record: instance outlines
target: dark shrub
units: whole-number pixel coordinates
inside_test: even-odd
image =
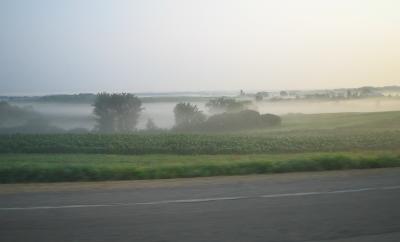
[[[262,116],[261,114],[262,123],[263,121],[264,125],[269,126],[277,126],[281,124],[281,118],[279,116],[272,114],[263,114]]]
[[[227,113],[217,114],[210,117],[202,126],[202,130],[207,131],[235,131],[249,129],[264,128],[279,125],[281,121],[280,117],[272,114],[268,114],[260,115],[259,112],[252,110],[245,110],[235,113]]]

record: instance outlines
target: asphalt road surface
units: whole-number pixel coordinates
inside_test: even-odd
[[[264,241],[296,241],[373,242],[400,241],[400,168],[330,172],[303,173],[186,179],[143,181],[10,185],[0,185],[0,241],[36,241],[40,242],[77,241],[87,242],[94,241],[159,241],[203,241],[233,242]]]

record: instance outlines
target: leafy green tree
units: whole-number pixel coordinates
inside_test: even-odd
[[[94,114],[98,117],[97,120],[98,123],[97,128],[99,132],[107,133],[118,132],[129,132],[134,131],[137,124],[140,114],[143,109],[141,106],[142,104],[139,98],[132,94],[124,93],[108,94],[110,93],[99,93],[96,98],[94,105]]]
[[[175,120],[175,129],[181,130],[185,129],[189,129],[198,125],[202,123],[206,120],[206,116],[199,109],[197,106],[190,103],[186,103],[182,102],[184,103],[179,103],[175,106],[174,110]]]

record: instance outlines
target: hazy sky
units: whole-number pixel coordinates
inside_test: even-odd
[[[259,90],[352,87],[367,85],[378,86],[400,84],[400,1],[395,0],[196,0],[36,0],[0,0],[0,94],[93,92],[104,91],[147,92],[213,90]]]

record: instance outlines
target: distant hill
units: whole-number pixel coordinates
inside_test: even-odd
[[[215,97],[228,96],[234,97],[239,96],[239,92],[236,93],[232,92],[171,92],[167,93],[139,93],[135,94],[145,103],[158,102],[200,102],[207,101]],[[64,103],[94,103],[96,96],[94,93],[80,93],[78,94],[59,94],[39,96],[0,96],[0,101],[17,102],[41,102]],[[381,93],[400,93],[400,86],[385,86],[381,87],[371,87],[349,88],[318,90],[299,90],[293,91],[287,90],[287,93],[297,96],[321,98],[321,94],[330,97],[329,94],[337,94],[342,92],[342,96],[346,96],[349,91],[357,91],[368,92],[369,94],[365,96],[372,96],[371,94],[375,94],[375,96],[383,95]],[[256,94],[250,94],[247,96],[251,97]],[[270,93],[268,92],[258,92],[261,93]],[[277,93],[278,97],[280,92],[276,92]],[[270,98],[275,96],[271,95]]]
[[[88,93],[84,93],[82,94],[77,94],[67,95],[69,94],[61,95],[48,95],[40,97],[35,101],[42,102],[51,102],[70,103],[92,103],[95,101],[96,95],[94,94]]]

